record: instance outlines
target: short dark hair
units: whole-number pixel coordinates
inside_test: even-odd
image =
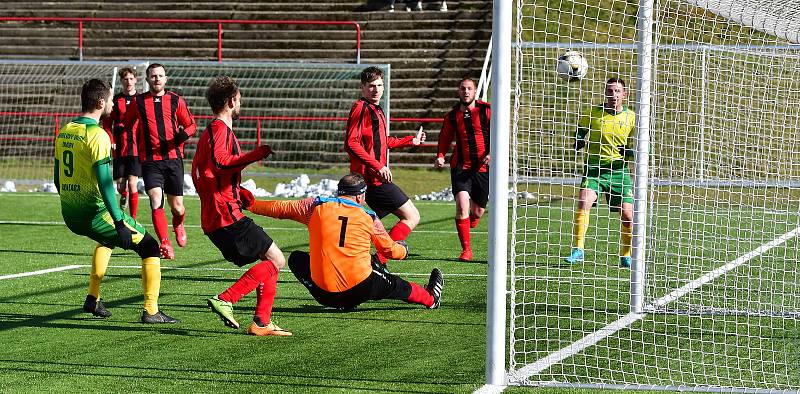
[[[341,189],[344,187],[353,187],[362,183],[365,181],[362,175],[357,173],[350,173],[341,178],[338,184],[338,188]]]
[[[165,70],[165,74],[166,73],[166,69],[162,64],[158,63],[151,63],[146,69],[146,71],[145,76],[149,76],[149,72],[153,69],[155,68],[159,68],[159,67]]]
[[[240,90],[236,81],[230,77],[223,74],[212,79],[206,92],[206,98],[213,112],[218,113],[223,109],[229,100],[233,99]]]
[[[383,71],[379,68],[374,66],[370,66],[361,71],[360,77],[362,85],[372,82],[380,78],[383,78]]]
[[[463,76],[465,77],[462,77],[459,83],[459,87],[463,82],[467,81],[471,81],[473,84],[473,85],[477,87],[477,84],[474,79],[468,76]]]
[[[626,87],[625,81],[621,78],[617,77],[611,77],[613,78],[609,78],[606,82],[606,86],[607,85],[614,83],[618,83],[622,85],[624,87]]]
[[[135,78],[139,76],[138,75],[134,68],[130,67],[124,67],[120,69],[119,68],[118,75],[120,78],[124,78],[126,74],[132,74]]]
[[[95,109],[98,101],[106,101],[111,94],[111,85],[106,81],[98,79],[90,79],[83,84],[81,92],[81,112],[89,112]]]

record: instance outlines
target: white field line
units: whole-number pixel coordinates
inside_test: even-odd
[[[210,267],[179,267],[161,266],[161,270],[173,270],[196,271],[224,271],[243,272],[247,270],[246,268],[232,268]],[[450,273],[443,276],[454,277],[479,277],[484,278],[488,275],[484,274]],[[109,265],[108,268],[127,269],[140,269],[141,265]],[[393,272],[393,274],[400,276],[421,276],[428,277],[431,273],[407,273]],[[75,267],[91,268],[91,265],[79,265]],[[290,272],[286,267],[281,272]]]
[[[614,281],[630,281],[626,278],[612,278],[590,277],[572,277],[550,276],[526,276],[524,277],[529,279],[552,280],[564,280],[587,281],[593,280]],[[179,267],[161,266],[161,270],[208,271],[223,271],[244,272],[247,268],[233,268],[211,267]],[[451,273],[444,273],[443,275],[449,277],[469,277],[486,278],[487,274]],[[430,273],[393,272],[393,274],[401,276],[421,276],[428,277]],[[140,269],[141,265],[109,265],[108,268],[127,269]],[[77,265],[74,267],[86,268],[90,268],[90,265]],[[282,272],[290,272],[285,267]]]
[[[545,357],[523,367],[513,373],[514,381],[523,381],[534,375],[539,373],[553,365],[587,348],[642,319],[646,314],[629,313],[618,320],[583,338]],[[650,305],[646,306],[644,310],[650,310],[654,308],[663,306],[674,301],[692,291],[756,257],[796,236],[800,233],[800,226],[726,264],[711,271],[664,296],[656,300]]]
[[[62,222],[44,221],[24,221],[0,220],[0,224],[25,225],[66,225]],[[453,230],[426,230],[414,229],[412,233],[425,233],[448,234],[452,234],[456,232]],[[304,227],[262,227],[263,229],[268,230],[304,231],[308,230]],[[471,234],[488,234],[488,231],[478,231],[472,230]],[[202,226],[196,225],[184,225],[188,228],[199,228]]]
[[[64,266],[47,269],[40,270],[6,275],[0,276],[0,280],[11,279],[30,276],[39,275],[56,272],[86,267],[83,265],[67,265],[69,266]]]

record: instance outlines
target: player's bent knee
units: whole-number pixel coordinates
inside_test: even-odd
[[[159,247],[159,243],[149,234],[145,232],[143,239],[137,244],[132,249],[143,259],[153,257],[160,257]]]
[[[286,262],[285,258],[282,252],[274,242],[270,246],[268,250],[264,252],[261,256],[262,260],[267,260],[271,261],[277,269],[281,269],[285,266]]]

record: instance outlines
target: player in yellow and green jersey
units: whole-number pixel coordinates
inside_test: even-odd
[[[159,244],[136,220],[122,212],[115,198],[115,189],[111,171],[111,143],[107,133],[98,125],[100,118],[108,115],[112,109],[112,91],[109,83],[98,79],[91,79],[83,85],[81,93],[82,114],[60,129],[55,141],[54,181],[60,195],[63,219],[68,228],[76,234],[86,236],[98,242],[93,255],[88,294],[83,307],[84,311],[100,317],[108,317],[112,315],[99,299],[100,283],[105,274],[112,251],[115,246],[133,250],[142,258],[142,277],[144,293],[144,310],[141,319],[142,323],[177,323],[177,320],[158,310],[158,302],[161,276],[160,269]]]
[[[583,261],[586,234],[588,227],[591,208],[596,204],[600,193],[605,196],[611,211],[620,211],[621,221],[621,244],[619,262],[621,267],[628,268],[631,263],[632,220],[633,214],[633,186],[627,166],[627,159],[632,158],[635,123],[635,113],[623,105],[627,97],[625,82],[619,78],[610,78],[605,85],[605,95],[606,101],[603,105],[592,107],[586,116],[582,117],[579,121],[575,144],[576,151],[586,148],[586,158],[583,177],[581,182],[577,209],[575,215],[573,249],[565,261],[571,264]]]

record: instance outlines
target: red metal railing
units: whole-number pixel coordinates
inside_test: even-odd
[[[256,121],[256,145],[261,143],[262,122],[273,121],[336,121],[347,122],[347,117],[316,117],[294,116],[242,116],[238,119],[245,120]],[[9,116],[13,116],[18,117],[22,116],[37,117],[52,117],[54,121],[54,125],[53,136],[57,134],[60,128],[61,118],[65,117],[70,118],[77,117],[79,113],[28,112],[6,112],[0,111],[0,117]],[[390,118],[391,122],[406,123],[438,123],[442,122],[442,118]],[[0,141],[52,141],[54,137],[31,137],[7,136],[0,136]],[[193,115],[198,119],[213,119],[212,115]],[[422,146],[436,146],[436,144],[427,143]]]
[[[183,23],[216,24],[217,28],[217,57],[219,62],[223,61],[222,51],[223,29],[223,24],[262,25],[334,25],[351,26],[355,28],[356,36],[356,63],[360,65],[361,59],[361,29],[359,24],[354,21],[318,21],[312,20],[308,21],[296,20],[233,20],[211,19],[168,19],[146,18],[107,18],[87,17],[83,18],[61,17],[0,17],[0,21],[43,21],[78,22],[78,36],[79,60],[83,60],[83,35],[85,22],[107,22],[130,23]]]

